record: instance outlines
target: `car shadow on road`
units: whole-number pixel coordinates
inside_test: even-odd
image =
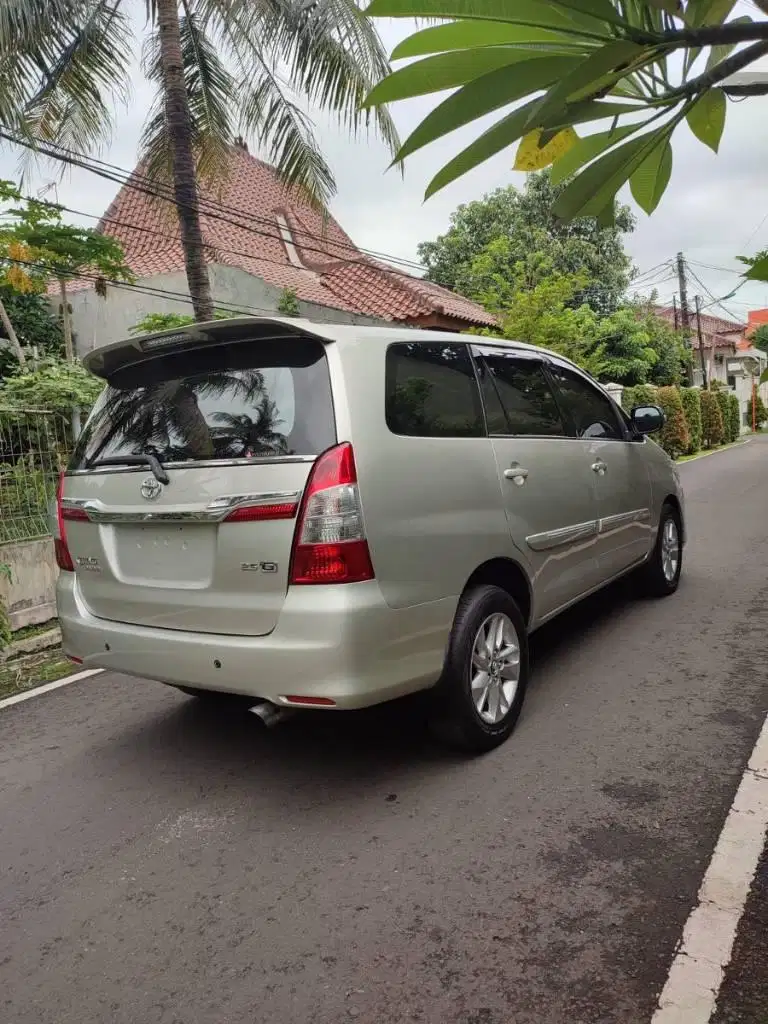
[[[466,764],[466,758],[434,741],[427,730],[427,695],[419,695],[369,709],[344,713],[302,712],[270,730],[248,710],[249,702],[240,698],[202,700],[171,692],[173,702],[165,712],[142,715],[98,752],[101,757],[120,760],[122,768],[140,761],[140,771],[181,773],[190,781],[210,786],[215,779],[257,773],[272,777],[277,767],[284,777],[298,779],[309,774],[322,784],[357,778],[390,779],[402,772],[418,777],[420,768],[428,775]],[[601,629],[626,613],[632,600],[631,589],[621,583],[584,602],[541,629],[532,637],[531,650],[533,673],[532,687],[536,687],[544,666],[568,660],[569,653],[583,641],[585,635]],[[525,708],[518,728],[525,729]]]

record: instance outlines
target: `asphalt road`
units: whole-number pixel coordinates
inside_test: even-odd
[[[353,1019],[378,1024],[644,1024],[649,1020],[681,932],[768,705],[766,614],[768,603],[768,439],[684,465],[690,537],[682,588],[667,602],[636,602],[621,585],[546,628],[534,641],[535,676],[517,732],[507,745],[481,760],[463,761],[430,744],[411,705],[344,717],[319,714],[267,732],[240,708],[218,713],[159,684],[101,675],[0,712],[0,1021],[9,1024],[337,1024]]]

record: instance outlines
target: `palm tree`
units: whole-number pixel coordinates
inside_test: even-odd
[[[141,154],[146,174],[159,181],[172,181],[186,263],[187,281],[197,320],[213,319],[213,307],[199,216],[199,183],[220,181],[227,171],[229,147],[238,135],[253,136],[286,183],[304,188],[312,200],[323,207],[334,193],[334,178],[315,137],[311,120],[297,103],[299,95],[334,116],[353,133],[372,124],[394,154],[400,143],[387,110],[360,111],[366,93],[389,69],[380,37],[355,0],[146,0],[146,24],[133,23],[128,12],[135,0],[2,0],[0,7],[0,123],[25,136],[25,145],[49,141],[90,156],[112,136],[116,106],[125,105],[130,96],[134,36],[143,39],[142,69],[158,91],[142,137]]]

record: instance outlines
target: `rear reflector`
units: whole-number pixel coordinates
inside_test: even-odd
[[[89,515],[83,508],[73,507],[62,505],[61,510],[61,518],[65,521],[75,521],[86,522],[90,521]]]
[[[298,503],[291,503],[245,506],[238,508],[224,518],[223,522],[229,523],[292,519],[297,515]]]
[[[71,662],[79,665],[83,665],[83,659],[79,657],[72,655],[66,655],[67,660]]]
[[[288,695],[283,698],[286,702],[293,704],[298,704],[314,706],[335,706],[336,702],[330,698],[311,696]]]
[[[374,579],[374,573],[364,527],[354,456],[351,444],[343,443],[322,454],[315,463],[307,484],[296,527],[290,577],[291,585],[332,584],[355,583]]]

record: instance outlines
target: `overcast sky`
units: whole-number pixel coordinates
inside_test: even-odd
[[[768,190],[765,186],[768,163],[768,132],[758,128],[768,109],[768,98],[729,103],[726,129],[717,157],[694,138],[685,124],[675,131],[673,179],[659,207],[650,218],[635,207],[628,195],[621,198],[633,205],[639,224],[626,243],[644,283],[657,283],[661,300],[669,301],[678,288],[669,262],[681,249],[705,288],[690,281],[691,296],[701,292],[705,306],[712,301],[705,289],[718,299],[740,285],[736,257],[768,246]],[[504,184],[524,185],[524,175],[511,171],[515,150],[500,154],[424,203],[423,191],[434,172],[483,130],[476,124],[428,147],[408,159],[404,180],[396,170],[387,171],[388,158],[384,147],[374,139],[353,141],[321,117],[318,124],[324,151],[335,173],[339,192],[331,205],[334,215],[361,247],[408,259],[416,259],[416,245],[447,230],[452,209]],[[114,141],[101,157],[128,170],[135,164],[138,139],[152,94],[137,68],[131,108],[118,111]],[[48,195],[69,207],[97,216],[103,213],[118,186],[80,170],[65,177]],[[403,139],[438,102],[433,96],[395,105],[392,110]],[[748,308],[768,306],[768,285],[746,284],[725,304],[735,318],[745,319]],[[412,30],[412,24],[403,21],[379,23],[388,50]],[[0,178],[16,177],[19,153],[0,148]],[[57,168],[44,165],[33,177],[27,191],[34,192],[57,179]],[[71,219],[91,226],[95,220],[74,215]],[[723,308],[711,306],[709,312],[724,316]],[[661,264],[658,272],[646,273]]]

